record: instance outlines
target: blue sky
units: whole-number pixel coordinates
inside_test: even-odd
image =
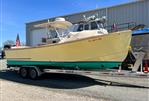
[[[25,42],[25,23],[28,22],[34,21],[47,18],[58,16],[75,13],[78,12],[94,9],[98,7],[99,8],[115,5],[127,2],[134,1],[132,0],[0,0],[0,20],[1,18],[0,23],[1,27],[0,31],[1,35],[0,42],[2,43],[7,40],[16,40],[17,33],[19,33],[20,38],[21,42]]]

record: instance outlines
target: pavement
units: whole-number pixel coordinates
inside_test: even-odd
[[[149,78],[144,78],[116,77],[105,76],[89,75],[83,75],[65,74],[51,73],[45,74],[42,76],[37,80],[24,79],[20,77],[17,73],[6,68],[6,61],[4,60],[0,60],[0,101],[52,101],[102,101],[149,101]]]

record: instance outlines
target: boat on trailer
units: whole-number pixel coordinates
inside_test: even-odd
[[[37,25],[34,27],[48,28],[50,32],[51,31],[55,33],[59,40],[55,40],[48,34],[49,35],[47,39],[47,44],[39,46],[31,47],[23,47],[19,48],[19,47],[5,50],[5,51],[7,62],[8,67],[36,66],[41,68],[56,69],[72,69],[89,70],[104,69],[108,69],[112,68],[119,67],[126,57],[128,53],[129,47],[131,40],[131,30],[120,31],[111,33],[108,33],[106,29],[104,29],[102,22],[103,19],[97,19],[91,20],[91,19],[82,23],[76,24],[74,25],[67,21],[66,22],[64,18],[57,18],[55,21]]]

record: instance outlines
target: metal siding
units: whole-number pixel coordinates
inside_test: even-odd
[[[94,15],[97,15],[98,13],[99,17],[106,16],[106,10],[105,9],[101,9],[99,10],[98,10],[87,12],[74,15],[69,16],[66,18],[70,20],[68,21],[72,21],[70,22],[74,23],[78,22],[84,19],[83,16],[84,15],[87,17]]]
[[[109,8],[108,11],[108,25],[112,25],[114,23],[121,23],[132,22],[136,22],[138,24],[144,24],[148,26],[149,26],[149,21],[146,20],[149,18],[149,0],[146,4],[146,2],[137,2],[132,4],[126,5],[115,7]]]
[[[146,10],[147,14],[146,19],[143,20],[146,20],[147,19],[146,23],[147,21],[147,27],[149,27],[149,19],[148,21],[149,17],[149,0],[147,0],[146,4],[145,2],[146,6],[144,7]]]

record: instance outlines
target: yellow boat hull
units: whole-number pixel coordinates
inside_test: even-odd
[[[118,62],[119,65],[126,57],[128,52],[131,39],[131,31],[129,30],[125,31],[124,31],[112,33],[106,35],[102,35],[88,38],[72,41],[70,42],[51,44],[35,47],[19,49],[15,49],[7,50],[5,51],[7,60],[8,60],[8,65],[14,64],[18,64],[17,63],[16,61],[25,63],[30,62],[37,62],[33,65],[43,62],[47,62],[44,64],[51,62],[55,64],[58,63],[64,63],[64,62],[75,64],[76,68],[77,66],[78,65],[74,63],[86,62],[84,63],[89,63],[98,62],[96,63],[103,62]],[[65,67],[69,67],[69,64],[68,66]]]

